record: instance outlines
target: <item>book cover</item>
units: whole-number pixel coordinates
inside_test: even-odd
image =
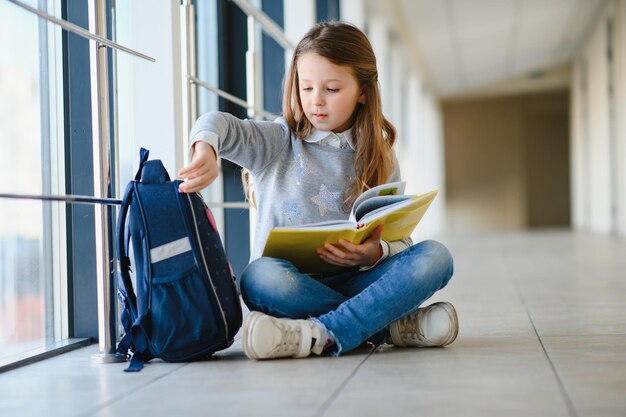
[[[340,271],[341,267],[330,264],[320,259],[316,250],[323,247],[325,243],[337,243],[339,239],[344,239],[353,243],[360,244],[370,236],[378,225],[383,225],[382,240],[393,241],[408,237],[413,231],[438,193],[437,189],[422,195],[409,196],[401,195],[404,191],[404,182],[385,184],[368,190],[356,199],[348,220],[308,224],[296,227],[283,227],[271,229],[262,256],[279,258],[289,260],[303,273],[322,273],[326,274]]]

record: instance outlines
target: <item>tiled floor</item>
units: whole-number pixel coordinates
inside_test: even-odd
[[[459,313],[461,331],[455,344],[443,349],[401,349],[386,347],[376,351],[359,350],[338,358],[316,358],[259,362],[246,360],[238,343],[208,362],[186,364],[152,363],[137,375],[121,372],[125,364],[97,365],[89,357],[98,350],[95,345],[0,375],[0,416],[112,416],[116,415],[165,416],[419,416],[626,416],[626,241],[615,237],[553,231],[519,234],[442,238],[455,255],[455,279],[435,297],[453,302]]]

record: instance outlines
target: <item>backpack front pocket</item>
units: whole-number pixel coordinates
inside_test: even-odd
[[[207,289],[205,280],[196,267],[179,274],[152,278],[150,309],[151,325],[151,348],[155,356],[172,361],[182,361],[206,354],[211,353],[214,348],[211,341],[218,340],[219,327],[215,325],[215,319],[212,307],[207,301]]]

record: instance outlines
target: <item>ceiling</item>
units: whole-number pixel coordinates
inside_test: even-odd
[[[368,2],[371,11],[383,14],[392,21],[397,36],[407,47],[411,61],[419,65],[426,81],[439,97],[452,97],[491,87],[512,80],[528,79],[535,80],[566,66],[572,59],[577,48],[608,1],[604,0],[390,0]]]

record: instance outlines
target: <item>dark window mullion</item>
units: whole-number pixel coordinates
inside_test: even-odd
[[[340,13],[339,0],[316,0],[316,14],[317,22],[331,21],[340,20]]]
[[[219,83],[219,88],[244,99],[246,98],[246,64],[245,55],[247,48],[247,17],[233,2],[225,0],[218,0],[218,7]],[[225,231],[226,253],[236,275],[240,276],[242,270],[248,263],[250,255],[249,237],[250,233],[249,214],[248,210],[238,209],[225,209],[224,214],[224,227]],[[223,159],[222,164],[222,170],[224,197],[224,202],[244,201],[245,197],[243,191],[241,181],[241,167]],[[240,118],[247,118],[246,110],[224,99],[219,99],[219,109],[235,115]]]
[[[263,68],[263,103],[264,109],[275,114],[282,114],[282,83],[285,71],[285,51],[278,43],[263,31],[263,54],[262,58]],[[284,29],[284,12],[283,1],[269,0],[263,0],[262,5],[263,12],[269,16],[274,22]]]
[[[63,31],[64,106],[66,161],[66,193],[83,195],[93,195],[93,160],[90,89],[89,54],[89,41],[74,34]],[[94,207],[89,205],[67,205],[68,279],[69,321],[69,337],[97,337],[97,306],[95,244]],[[84,28],[88,28],[88,3],[65,1],[63,5],[63,18]]]

